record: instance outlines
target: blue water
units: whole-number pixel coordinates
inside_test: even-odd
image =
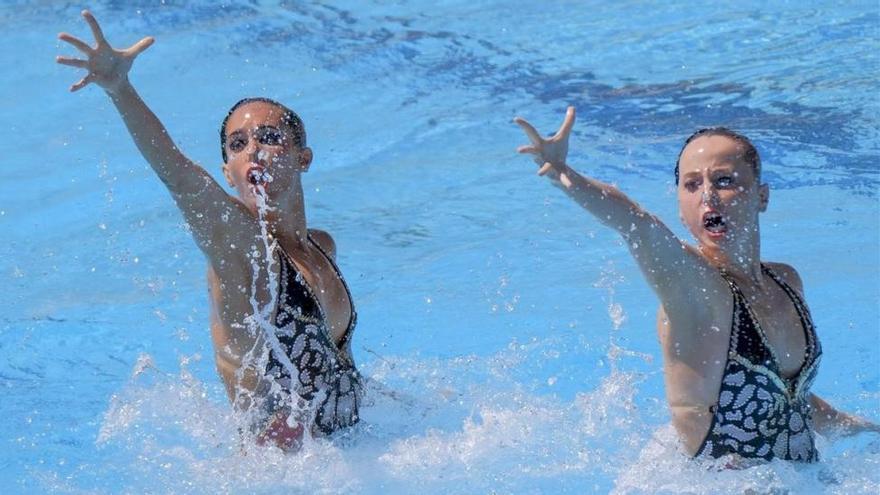
[[[157,42],[136,62],[131,79],[188,155],[219,177],[218,126],[229,105],[243,96],[263,95],[282,100],[303,115],[316,159],[305,180],[310,225],[331,231],[359,313],[354,355],[371,384],[362,427],[332,442],[318,441],[294,456],[256,449],[242,456],[228,406],[213,364],[202,259],[171,200],[135,149],[107,97],[94,87],[69,95],[77,71],[53,63],[56,54],[73,54],[54,37],[61,30],[88,37],[77,5],[12,1],[0,8],[3,96],[0,183],[0,275],[5,293],[0,308],[0,485],[3,493],[414,493],[737,493],[786,489],[793,493],[876,493],[880,488],[880,440],[876,434],[820,443],[822,462],[810,467],[777,462],[743,471],[709,472],[683,459],[669,430],[654,326],[655,299],[619,240],[533,173],[535,165],[512,151],[525,140],[511,118],[521,114],[549,133],[557,127],[568,103],[579,109],[569,160],[584,172],[615,183],[685,237],[678,220],[671,170],[680,142],[698,126],[724,123],[753,138],[762,152],[772,203],[762,219],[764,259],[789,262],[799,269],[826,354],[813,391],[845,410],[880,421],[880,273],[878,97],[880,7],[874,2],[827,3],[647,4],[640,2],[360,2],[324,4],[292,2],[97,2],[89,6],[118,47],[152,34]]]

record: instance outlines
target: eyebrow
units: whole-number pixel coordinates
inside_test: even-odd
[[[269,130],[281,132],[281,128],[273,125],[259,125],[253,132],[263,132]],[[247,135],[246,131],[242,129],[237,129],[232,131],[227,134],[227,139],[237,136],[242,135]]]

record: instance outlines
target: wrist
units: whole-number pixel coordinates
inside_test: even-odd
[[[126,75],[121,78],[114,84],[106,86],[103,88],[108,95],[115,100],[123,96],[127,93],[132,93],[134,89]]]

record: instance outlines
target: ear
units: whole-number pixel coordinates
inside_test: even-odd
[[[226,179],[229,186],[234,188],[234,182],[233,182],[231,173],[227,164],[225,163],[224,163],[221,168],[224,176]]]
[[[761,184],[759,187],[759,212],[765,212],[767,208],[769,201],[769,196],[770,192],[768,184]]]
[[[299,162],[298,164],[301,172],[307,172],[313,159],[313,153],[310,147],[305,147],[300,150],[299,157]]]

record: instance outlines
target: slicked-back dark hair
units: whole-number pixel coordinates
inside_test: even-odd
[[[232,106],[223,120],[220,129],[220,140],[223,162],[226,163],[228,158],[225,146],[226,144],[226,128],[229,118],[236,109],[248,103],[259,102],[270,104],[279,108],[282,112],[282,123],[286,125],[291,129],[293,136],[293,144],[301,148],[306,147],[306,134],[302,120],[295,112],[284,105],[274,100],[264,97],[249,97],[240,100]]]
[[[679,170],[680,160],[684,150],[691,142],[700,137],[707,136],[724,136],[734,140],[741,144],[745,147],[745,153],[744,158],[747,163],[751,165],[756,180],[760,181],[761,167],[761,162],[759,154],[753,143],[745,136],[737,132],[725,127],[711,127],[699,129],[686,139],[678,155],[675,167],[675,184],[678,185],[679,181]]]

